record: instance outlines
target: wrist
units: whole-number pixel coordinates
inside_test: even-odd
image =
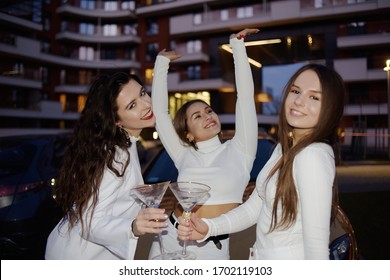
[[[137,230],[136,225],[136,219],[134,219],[131,224],[131,230],[134,236],[136,237],[140,237],[141,235],[139,231]]]

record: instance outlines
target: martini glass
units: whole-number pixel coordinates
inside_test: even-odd
[[[143,184],[139,185],[131,190],[132,194],[142,201],[142,203],[148,207],[153,208],[158,208],[167,189],[170,181],[163,182],[152,184]],[[165,255],[166,256],[162,242],[161,233],[159,233],[157,237],[159,242],[161,255],[154,257],[157,259],[165,259]]]
[[[210,187],[204,184],[193,182],[174,182],[169,185],[171,190],[184,210],[182,216],[185,221],[189,221],[190,219],[192,209],[198,204],[203,201],[208,194]],[[173,259],[191,260],[196,259],[196,254],[186,250],[186,242],[184,239],[183,243],[183,247],[182,251],[175,252],[170,254],[170,258]]]

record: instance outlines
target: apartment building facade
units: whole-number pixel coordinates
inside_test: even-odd
[[[109,70],[121,70],[139,74],[150,90],[155,56],[163,48],[174,49],[184,56],[172,64],[169,75],[170,109],[173,113],[186,101],[195,98],[201,98],[209,102],[220,115],[224,128],[234,129],[235,93],[234,70],[232,56],[227,45],[229,35],[246,27],[259,28],[260,32],[247,39],[247,51],[250,58],[255,85],[259,125],[272,134],[276,127],[282,87],[294,70],[304,63],[313,62],[322,63],[335,68],[345,80],[348,91],[347,105],[341,129],[345,143],[357,154],[366,153],[367,148],[380,153],[387,148],[388,120],[387,74],[383,69],[386,60],[390,58],[390,2],[386,0],[266,0],[259,1],[239,0],[146,0],[136,1],[74,0],[4,1],[10,5],[0,4],[0,24],[1,28],[0,53],[1,65],[0,83],[2,98],[0,109],[0,127],[53,127],[70,128],[77,119],[85,101],[88,85],[96,74]],[[32,12],[27,16],[11,10],[17,8],[15,2],[22,4],[28,1]],[[149,136],[153,130],[146,130]]]

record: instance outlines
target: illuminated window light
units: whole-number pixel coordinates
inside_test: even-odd
[[[259,62],[255,60],[248,57],[248,59],[249,63],[255,66],[256,67],[261,68],[262,66],[263,65]],[[226,44],[225,44],[221,46],[222,49],[232,54],[233,53],[230,47]]]

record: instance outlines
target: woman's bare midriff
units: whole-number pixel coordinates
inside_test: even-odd
[[[196,213],[198,218],[213,218],[225,213],[235,208],[240,204],[238,203],[228,203],[230,204],[212,205],[207,205],[197,206],[191,211],[195,213]],[[181,206],[178,206],[174,211],[174,213],[176,217],[180,217],[182,214],[183,210]]]

